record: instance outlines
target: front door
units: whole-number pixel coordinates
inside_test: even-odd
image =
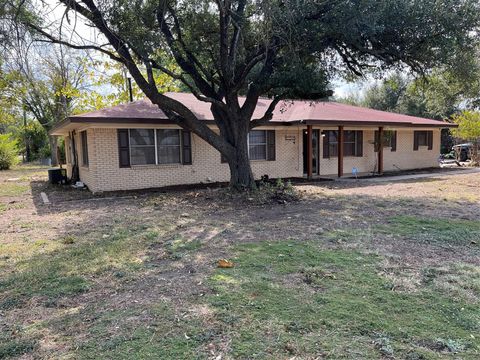
[[[312,174],[319,174],[319,130],[312,130]],[[307,130],[303,130],[303,174],[307,174],[308,157],[307,152],[308,143],[307,134]]]

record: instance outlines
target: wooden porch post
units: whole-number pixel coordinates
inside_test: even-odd
[[[338,176],[339,178],[343,176],[343,165],[344,149],[343,145],[344,141],[344,127],[339,125],[338,130]]]
[[[379,127],[378,133],[379,139],[378,159],[378,172],[380,175],[383,174],[383,133],[384,129],[383,127]]]
[[[312,137],[313,133],[312,129],[312,125],[307,125],[307,178],[310,179],[312,178],[312,166],[313,156],[312,152],[313,144],[313,139]]]

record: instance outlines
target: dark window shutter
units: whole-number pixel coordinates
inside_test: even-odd
[[[329,149],[329,131],[324,131],[325,136],[323,138],[323,158],[330,158]]]
[[[185,165],[191,165],[192,163],[192,155],[191,136],[191,132],[189,131],[183,130],[181,131],[182,135],[182,164]]]
[[[130,162],[129,139],[129,134],[128,129],[119,129],[117,130],[118,136],[118,140],[119,162],[119,167],[123,168],[126,167],[130,167]]]
[[[433,148],[433,131],[427,131],[427,138],[428,150],[432,150]]]
[[[413,150],[416,151],[419,149],[419,144],[418,137],[419,133],[418,131],[414,131],[414,141]]]
[[[391,151],[394,152],[396,151],[397,145],[397,131],[392,131],[391,146]]]
[[[276,159],[276,154],[275,135],[275,130],[268,130],[267,133],[267,160],[270,161],[275,161]]]
[[[379,132],[380,131],[376,130],[374,132],[374,152],[378,152],[379,150]]]
[[[356,156],[359,157],[363,157],[363,131],[356,131]]]

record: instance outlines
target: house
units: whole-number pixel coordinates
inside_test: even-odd
[[[273,117],[267,126],[256,128],[249,133],[249,146],[252,170],[257,179],[266,174],[271,178],[286,178],[328,176],[351,176],[352,172],[366,173],[436,167],[439,154],[441,129],[454,126],[445,122],[380,111],[332,102],[291,101],[278,105]],[[65,138],[68,177],[78,178],[94,192],[151,188],[175,185],[229,181],[229,167],[221,159],[220,153],[196,135],[182,129],[170,121],[160,109],[146,99],[80,115],[72,116],[56,126],[50,133]],[[209,104],[198,100],[191,94],[170,92],[169,96],[185,104],[202,120],[215,129],[214,123]],[[260,98],[253,118],[260,117],[268,107],[270,100]],[[383,146],[379,146],[375,139],[383,138]]]

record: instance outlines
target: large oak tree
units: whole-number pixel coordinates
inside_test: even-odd
[[[20,6],[22,10],[15,13],[15,20],[32,29],[38,38],[79,48],[96,50],[125,65],[132,77],[148,98],[181,127],[192,131],[218,150],[228,162],[231,174],[231,185],[238,188],[255,186],[248,156],[247,136],[250,130],[269,121],[275,108],[283,99],[302,98],[315,100],[329,95],[328,80],[333,76],[345,71],[359,75],[366,69],[384,69],[394,66],[404,66],[418,72],[453,61],[459,51],[467,51],[474,41],[478,24],[479,3],[471,0],[205,0],[81,0],[59,0],[55,2],[64,6],[64,12],[55,11],[61,19],[56,22],[40,20],[42,16],[21,16],[42,13],[44,2],[36,0],[10,1],[11,7]],[[158,90],[155,81],[155,72],[162,72],[181,82],[200,100],[210,104],[219,134],[199,120],[191,110]],[[102,34],[95,41],[81,40],[68,31],[79,18]],[[253,119],[254,110],[260,96],[270,96],[273,101],[262,117]],[[176,72],[166,65],[173,59],[176,64]],[[242,102],[238,96],[246,96]]]

